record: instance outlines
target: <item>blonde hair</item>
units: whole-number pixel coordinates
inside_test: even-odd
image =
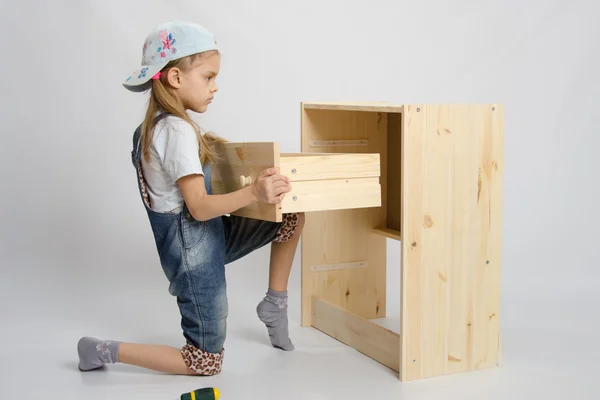
[[[195,130],[198,138],[199,148],[199,155],[201,163],[213,162],[218,158],[213,147],[214,143],[222,143],[227,141],[211,133],[202,134],[200,128],[189,116],[183,106],[176,98],[172,96],[163,83],[161,79],[153,80],[150,92],[150,96],[144,121],[142,125],[141,142],[142,140],[142,153],[146,160],[149,160],[151,146],[156,115],[159,111],[163,111],[180,118],[189,123]],[[207,55],[219,52],[215,50],[205,52],[196,54],[171,61],[162,69],[167,72],[170,68],[177,67],[183,70],[189,69],[196,60]],[[161,77],[166,75],[162,73]]]

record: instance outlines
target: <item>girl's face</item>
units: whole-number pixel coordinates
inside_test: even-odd
[[[220,55],[216,52],[208,55],[204,55],[194,60],[190,68],[178,71],[177,76],[173,77],[176,81],[174,86],[178,89],[177,94],[185,109],[188,109],[198,113],[202,113],[206,111],[215,94],[218,90],[215,81],[220,69]],[[169,77],[170,82],[172,77]]]

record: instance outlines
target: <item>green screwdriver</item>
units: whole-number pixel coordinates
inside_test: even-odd
[[[218,389],[209,387],[207,388],[198,389],[188,393],[185,393],[180,396],[180,400],[218,400],[220,397],[220,393]]]

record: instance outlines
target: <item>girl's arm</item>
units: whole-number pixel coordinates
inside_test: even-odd
[[[291,186],[287,177],[279,174],[275,168],[271,168],[262,172],[254,183],[241,189],[227,194],[212,195],[206,194],[205,184],[203,175],[190,175],[180,178],[177,182],[181,191],[185,202],[193,218],[199,221],[205,221],[225,214],[229,214],[239,209],[258,201],[274,204],[281,202],[287,193],[291,190]]]

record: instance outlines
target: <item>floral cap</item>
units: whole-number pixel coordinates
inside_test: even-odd
[[[200,25],[181,21],[170,21],[156,27],[147,37],[143,45],[142,54],[141,68],[137,69],[123,82],[123,86],[133,92],[141,92],[151,88],[151,79],[159,73],[170,61],[210,50],[218,50],[213,34]]]

